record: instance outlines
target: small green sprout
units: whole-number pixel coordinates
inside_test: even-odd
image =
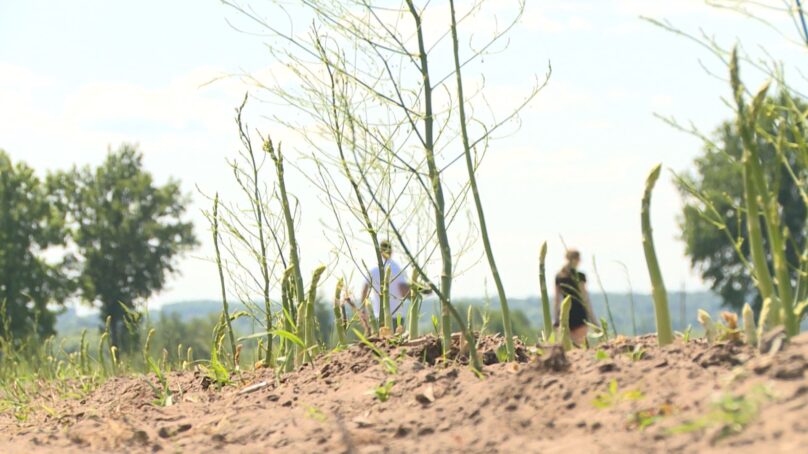
[[[321,422],[326,422],[327,418],[324,412],[318,408],[314,406],[309,406],[306,410],[308,417],[316,421]]]
[[[689,324],[684,332],[677,332],[676,334],[681,337],[684,343],[688,343],[691,339],[692,335],[692,325]]]
[[[398,374],[398,366],[395,360],[391,358],[372,343],[360,332],[356,328],[352,331],[362,343],[372,350],[374,354],[378,357],[379,364],[383,367],[388,374],[393,375]]]
[[[631,352],[629,352],[629,356],[633,362],[635,362],[643,359],[645,355],[646,351],[640,344],[635,344]]]
[[[642,430],[655,424],[663,418],[673,414],[673,406],[669,403],[665,403],[659,407],[655,407],[641,410],[630,414],[627,423],[627,428],[632,429],[637,429]]]
[[[705,415],[686,422],[669,430],[673,434],[688,433],[712,427],[719,427],[718,431],[713,437],[712,442],[740,433],[752,422],[756,419],[763,404],[772,398],[771,391],[762,385],[758,385],[743,395],[736,395],[728,393],[724,393],[711,403],[710,411]]]
[[[396,382],[392,379],[388,379],[384,384],[377,387],[372,391],[373,395],[377,399],[381,402],[385,402],[389,399],[391,392],[392,388]]]
[[[155,329],[150,329],[147,335],[143,350],[143,354],[145,362],[149,370],[155,374],[159,383],[159,387],[151,383],[151,381],[146,381],[155,395],[155,399],[154,403],[159,406],[171,406],[173,403],[173,397],[165,374],[158,364],[151,357],[149,353],[152,339],[155,333]]]
[[[617,380],[612,379],[607,389],[606,393],[600,394],[595,397],[593,404],[597,409],[606,409],[624,401],[632,401],[641,400],[644,396],[640,390],[631,390],[619,392]]]
[[[507,347],[503,344],[497,348],[495,352],[499,363],[504,363],[508,361],[508,356]]]

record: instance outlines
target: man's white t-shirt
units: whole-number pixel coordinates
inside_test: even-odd
[[[407,284],[407,280],[399,265],[393,259],[387,259],[384,263],[384,267],[390,269],[389,298],[391,312],[399,307],[398,311],[392,313],[394,318],[399,314],[406,316],[407,309],[406,304],[400,304],[405,300],[408,295],[402,289],[402,284]],[[377,266],[370,271],[371,282],[369,298],[373,307],[374,312],[378,318],[380,313],[381,287],[382,274]]]

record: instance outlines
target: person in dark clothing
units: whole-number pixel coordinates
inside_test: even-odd
[[[560,307],[563,299],[570,295],[571,303],[569,321],[571,339],[577,345],[584,345],[588,331],[587,321],[594,323],[595,319],[586,285],[586,275],[577,270],[580,260],[580,252],[571,248],[566,254],[566,264],[555,277],[555,302],[554,309],[555,326],[558,326],[560,319]]]

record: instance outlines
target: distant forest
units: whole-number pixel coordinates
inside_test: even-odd
[[[637,334],[655,333],[653,305],[650,294],[643,294],[607,293],[607,297],[618,333],[629,335],[633,334],[631,315],[631,297],[634,301]],[[709,292],[670,292],[669,297],[672,322],[675,330],[684,331],[691,324],[696,332],[700,327],[697,322],[696,315],[698,309],[704,309],[716,318],[723,309],[720,298]],[[155,322],[162,316],[173,314],[182,322],[189,322],[195,319],[207,319],[218,314],[221,310],[221,303],[213,300],[197,300],[165,304],[160,310],[150,311],[148,318]],[[538,332],[543,324],[540,302],[538,296],[526,298],[509,298],[514,320],[516,334],[527,336]],[[76,335],[83,329],[93,330],[99,327],[99,320],[97,316],[78,316],[73,308],[69,308],[57,317],[56,331],[62,336]],[[487,302],[482,298],[460,298],[455,301],[461,309],[471,304],[478,310],[487,310],[492,319],[491,327],[498,328],[499,308],[498,301],[494,298]],[[423,303],[421,324],[426,328],[431,326],[430,315],[438,313],[437,300],[427,300]],[[604,294],[594,292],[591,296],[596,316],[608,319]],[[319,305],[318,315],[321,325],[333,324],[331,307],[323,299]],[[243,317],[236,324],[236,328],[242,335],[261,329],[252,326],[252,322]],[[243,310],[237,304],[235,310]]]

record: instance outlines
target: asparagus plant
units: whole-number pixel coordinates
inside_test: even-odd
[[[754,314],[751,307],[748,303],[744,305],[742,312],[743,326],[746,339],[746,341],[749,345],[756,346],[757,344],[757,336],[754,318]]]
[[[571,298],[568,294],[562,301],[560,308],[559,332],[559,341],[565,351],[571,350],[573,346],[571,338],[571,334],[569,324],[569,319],[571,304]]]
[[[667,293],[657,258],[653,240],[650,216],[651,195],[654,187],[660,175],[661,169],[661,164],[654,167],[647,178],[645,192],[642,201],[641,223],[642,225],[643,245],[647,266],[651,280],[657,332],[658,344],[662,346],[669,344],[673,341],[673,334],[667,298]]]
[[[708,343],[711,344],[716,340],[716,329],[711,317],[705,310],[699,309],[698,312],[697,319],[704,329],[706,338]]]
[[[540,252],[539,275],[541,295],[542,310],[544,326],[544,335],[547,339],[552,334],[552,324],[550,303],[547,286],[545,261],[547,252],[547,243],[546,241],[542,244]]]
[[[344,286],[344,279],[339,277],[335,291],[333,311],[335,319],[335,327],[337,338],[339,345],[346,345],[346,320],[343,312],[342,297]]]

